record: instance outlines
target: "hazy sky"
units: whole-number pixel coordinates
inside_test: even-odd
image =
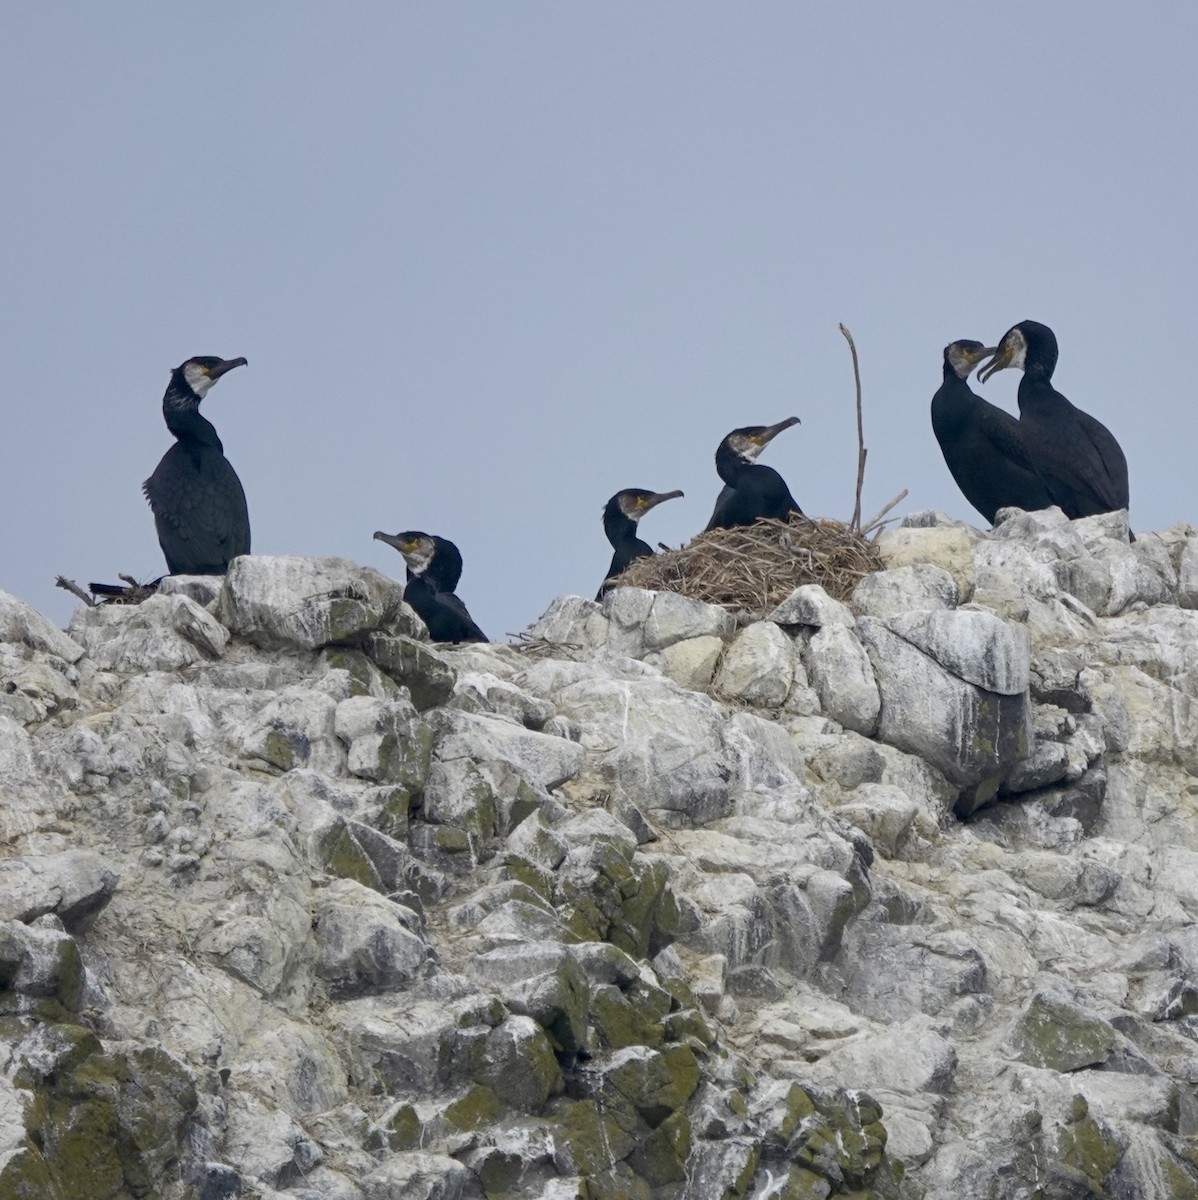
[[[247,491],[255,553],[343,555],[402,576],[402,560],[370,534],[416,527],[453,538],[466,558],[460,594],[493,639],[523,628],[560,592],[593,593],[611,556],[598,519],[607,496],[626,486],[687,492],[645,518],[643,536],[676,544],[703,527],[719,487],[711,455],[732,427],[802,418],[765,452],[810,515],[849,516],[856,456],[850,359],[836,323],[852,329],[862,357],[869,459],[864,506],[870,514],[906,486],[906,511],[932,506],[979,523],[945,469],[927,416],[946,342],[963,336],[992,342],[1025,317],[1051,324],[1062,344],[1057,386],[1111,428],[1128,454],[1136,531],[1196,520],[1193,393],[1198,5],[1101,3],[548,3],[4,2],[0,70],[0,327],[4,343],[0,496],[0,584],[64,624],[76,603],[52,581],[153,577],[165,568],[140,486],[171,443],[159,409],[169,370],[191,355],[248,356],[203,402]],[[1018,374],[1005,371],[980,390],[1014,412]]]

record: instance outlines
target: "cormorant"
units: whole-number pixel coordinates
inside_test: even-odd
[[[394,547],[403,557],[408,569],[408,580],[403,598],[425,622],[432,640],[439,642],[487,642],[488,638],[474,622],[463,603],[450,588],[440,586],[438,581],[452,578],[455,585],[461,573],[461,554],[452,542],[420,531],[404,531],[392,536],[377,530],[372,537]]]
[[[1001,340],[992,360],[978,372],[982,383],[998,371],[1011,366],[1024,371],[1018,388],[1019,420],[1028,454],[1051,498],[1071,519],[1129,508],[1128,466],[1122,449],[1106,427],[1053,388],[1051,380],[1058,357],[1058,343],[1052,329],[1036,321],[1024,321],[1012,327]]]
[[[992,525],[998,508],[1010,506],[1033,512],[1055,503],[1029,458],[1020,423],[1014,416],[979,397],[968,385],[968,377],[978,363],[996,352],[973,340],[957,340],[944,349],[943,383],[934,396],[930,407],[933,430],[949,470],[965,498]]]
[[[637,537],[637,523],[650,509],[667,500],[682,497],[684,492],[676,490],[666,493],[656,493],[642,489],[625,489],[610,497],[603,511],[603,524],[605,533],[614,551],[607,573],[596,597],[598,601],[608,589],[608,581],[622,573],[634,560],[654,554],[649,544]]]
[[[210,356],[190,358],[172,372],[162,403],[164,420],[176,439],[142,487],[153,512],[158,536],[170,574],[224,574],[232,558],[250,552],[250,529],[246,500],[240,480],[223,452],[223,446],[212,424],[199,413],[199,405],[210,387],[225,373],[248,362],[244,357],[227,360]]]
[[[723,439],[715,454],[716,471],[725,482],[705,531],[748,525],[759,519],[786,519],[792,513],[804,515],[781,476],[773,468],[755,463],[755,459],[775,436],[799,422],[799,418],[791,417],[774,425],[745,427],[734,430]]]

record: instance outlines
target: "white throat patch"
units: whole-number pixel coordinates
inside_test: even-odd
[[[185,380],[198,397],[202,399],[215,381],[209,375],[202,367],[194,363],[187,363],[184,368],[184,374]]]
[[[425,572],[433,559],[435,551],[435,544],[430,540],[420,539],[415,550],[401,552],[406,563],[413,573],[419,575]]]
[[[1026,340],[1022,332],[1017,329],[1011,331],[1007,339],[1011,352],[1011,356],[1007,366],[1022,371],[1025,366],[1027,347]]]

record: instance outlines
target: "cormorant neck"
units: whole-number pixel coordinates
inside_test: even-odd
[[[163,398],[163,414],[167,427],[177,439],[213,446],[223,452],[223,447],[214,427],[199,411],[199,398],[184,384],[181,388],[173,381]]]
[[[617,507],[610,507],[604,510],[603,523],[605,533],[611,545],[615,548],[625,542],[636,539],[637,524]]]
[[[717,473],[724,482],[732,487],[757,465],[745,459],[724,442],[716,452],[715,461]]]

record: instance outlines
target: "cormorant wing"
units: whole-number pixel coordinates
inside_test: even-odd
[[[456,640],[461,641],[488,642],[490,641],[473,620],[461,599],[456,594],[448,592],[440,592],[437,596],[439,603],[454,614],[460,627],[460,632]]]
[[[717,498],[712,515],[703,532],[726,527],[728,513],[736,491],[731,485],[725,484]]]
[[[1117,440],[1102,423],[1083,410],[1077,409],[1077,415],[1082,436],[1088,439],[1105,470],[1104,474],[1087,475],[1087,481],[1104,506],[1110,511],[1129,508],[1129,485],[1126,458]]]
[[[250,531],[247,505],[241,482],[229,461],[218,451],[196,452],[178,442],[165,455],[142,488],[154,514],[159,539],[171,573],[223,571],[233,557],[250,552]]]
[[[976,427],[994,449],[1004,457],[1027,471],[1035,473],[1035,466],[1029,454],[1022,429],[1017,418],[994,405],[983,400],[976,410]]]

